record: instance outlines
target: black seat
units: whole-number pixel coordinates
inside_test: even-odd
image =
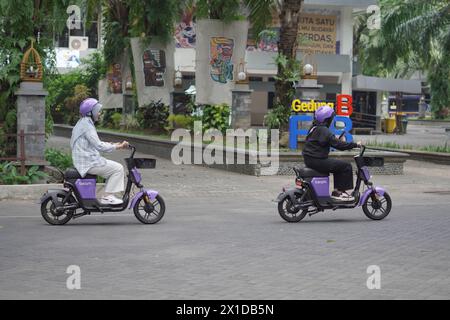
[[[64,177],[66,180],[85,179],[96,179],[96,175],[86,174],[86,175],[83,179],[81,176],[78,171],[74,168],[68,168],[64,173]]]
[[[302,168],[296,168],[297,173],[298,171],[298,176],[302,177],[303,178],[323,177],[328,177],[329,175],[329,173],[322,173],[310,168],[306,167]]]

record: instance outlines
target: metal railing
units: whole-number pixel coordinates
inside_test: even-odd
[[[0,157],[0,161],[19,161],[20,163],[20,171],[21,175],[25,175],[26,174],[26,170],[25,163],[27,159],[25,152],[25,137],[28,136],[45,136],[45,133],[25,133],[23,129],[18,132],[20,133],[12,134],[4,134],[5,137],[17,137],[17,139],[20,143],[19,142],[17,146],[19,149],[19,156],[13,157]],[[32,159],[33,158],[28,158],[28,160]]]
[[[350,118],[352,119],[353,124],[353,128],[369,128],[376,129],[377,123],[377,116],[372,114],[357,112],[353,112]]]

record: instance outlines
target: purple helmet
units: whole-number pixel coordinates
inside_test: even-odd
[[[315,119],[320,123],[331,123],[335,115],[333,108],[332,108],[328,106],[322,106],[316,110],[315,115]]]
[[[80,105],[80,114],[83,116],[85,116],[94,109],[95,105],[98,104],[98,100],[97,100],[93,98],[88,98],[84,100],[83,100]]]

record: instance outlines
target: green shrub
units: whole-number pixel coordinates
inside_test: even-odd
[[[169,122],[169,126],[167,128],[170,130],[179,128],[192,129],[193,127],[194,119],[192,116],[179,114],[170,114],[167,120]]]
[[[281,125],[281,121],[280,121],[278,113],[273,109],[272,108],[264,117],[264,126],[266,126],[270,129],[279,129]]]
[[[268,127],[270,129],[280,129],[282,126],[287,124],[289,119],[290,114],[290,110],[282,105],[278,104],[265,115],[264,120],[264,125]]]
[[[6,138],[4,130],[1,126],[0,128],[0,157],[5,157],[6,155],[5,147],[4,147],[6,144]]]
[[[169,115],[169,107],[165,105],[160,101],[150,103],[141,107],[137,111],[136,116],[141,128],[145,129],[149,129],[154,132],[163,132],[168,124],[167,119]]]
[[[117,112],[116,109],[103,109],[102,111],[102,115],[100,121],[100,123],[101,127],[108,128],[112,128],[113,124],[111,117],[113,114]]]
[[[138,121],[135,116],[130,114],[127,114],[122,116],[122,126],[125,131],[135,130],[140,128],[139,122]]]
[[[26,171],[25,175],[19,174],[16,167],[14,166],[12,162],[6,162],[4,163],[0,163],[0,184],[9,184],[13,185],[18,184],[31,184],[36,182],[42,179],[47,179],[48,175],[44,172],[40,171],[38,166],[33,166]]]
[[[14,110],[10,110],[6,115],[5,119],[4,126],[6,132],[17,132],[17,113],[15,109]]]
[[[45,159],[53,166],[63,171],[70,167],[73,167],[73,164],[71,155],[63,152],[59,150],[50,148],[45,150]]]
[[[230,108],[227,104],[221,104],[217,105],[203,105],[203,113],[201,118],[204,131],[212,128],[217,129],[225,134],[226,129],[230,128],[229,124]]]
[[[112,128],[117,129],[119,129],[121,124],[122,118],[122,117],[121,113],[117,112],[116,112],[111,115],[112,127]]]

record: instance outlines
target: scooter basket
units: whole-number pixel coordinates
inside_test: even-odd
[[[356,157],[356,161],[360,167],[366,166],[369,167],[380,167],[384,166],[384,158],[382,157],[374,157],[364,156],[362,157]]]
[[[146,158],[128,158],[126,159],[125,159],[129,168],[133,168],[135,167],[141,169],[151,169],[155,168],[156,164],[156,159]]]

